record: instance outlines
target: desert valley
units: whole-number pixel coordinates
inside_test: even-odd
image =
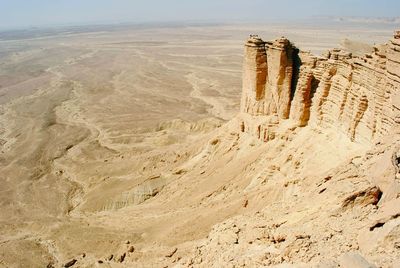
[[[303,22],[299,23],[244,24],[130,25],[53,28],[0,33],[0,267],[350,267],[400,267],[400,34],[391,24],[351,22],[323,22],[319,24]]]

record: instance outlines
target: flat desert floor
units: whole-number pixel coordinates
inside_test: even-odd
[[[210,134],[236,115],[239,110],[243,44],[249,34],[258,34],[267,40],[285,36],[294,42],[299,48],[319,54],[330,48],[344,46],[369,49],[366,44],[383,43],[392,37],[393,27],[374,25],[320,25],[294,24],[258,24],[163,26],[155,25],[79,27],[66,29],[34,30],[0,34],[0,267],[56,267],[76,258],[80,268],[100,265],[107,267],[164,267],[190,253],[194,242],[206,238],[213,225],[241,213],[243,208],[240,190],[244,184],[237,175],[247,170],[250,166],[230,165],[229,144],[237,142],[233,134],[222,140],[215,139],[209,143]],[[210,157],[218,143],[223,143],[225,152],[221,158]],[[238,190],[224,188],[231,180]],[[255,150],[250,158],[259,155],[260,151]],[[253,212],[260,208],[256,206],[249,206]],[[229,196],[219,194],[229,190]]]

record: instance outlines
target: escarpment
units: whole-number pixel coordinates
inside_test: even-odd
[[[256,36],[252,36],[245,45],[245,55],[243,75],[243,93],[241,110],[246,113],[253,115],[270,115],[275,114],[280,118],[287,119],[289,114],[290,101],[291,83],[293,72],[293,49],[291,44],[288,40],[283,38],[270,43],[266,43]]]
[[[265,141],[272,139],[276,136],[276,129],[282,122],[287,121],[289,125],[301,127],[309,125],[313,127],[333,128],[347,135],[350,140],[363,143],[370,143],[375,139],[389,133],[395,124],[399,123],[400,67],[400,33],[396,31],[393,39],[386,44],[375,46],[373,52],[362,57],[354,56],[350,53],[339,49],[330,50],[323,56],[315,56],[308,52],[299,51],[290,41],[283,37],[272,42],[265,42],[257,36],[251,36],[245,45],[243,75],[243,90],[241,104],[241,131],[250,133]]]

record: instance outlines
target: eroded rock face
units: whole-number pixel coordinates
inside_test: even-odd
[[[252,36],[247,42],[245,46],[245,54],[243,68],[243,93],[241,107],[241,111],[247,113],[255,115],[260,114],[265,114],[264,107],[266,80],[268,75],[267,58],[265,42],[256,36]]]
[[[266,43],[256,36],[252,36],[247,42],[245,46],[245,54],[243,76],[243,91],[241,111],[253,115],[268,115],[277,114],[280,118],[287,119],[289,115],[290,101],[291,83],[293,71],[293,49],[291,44],[287,39],[283,38],[277,40],[272,43]]]
[[[271,42],[265,42],[258,37],[252,36],[245,45],[245,53],[243,77],[243,90],[241,106],[242,117],[241,130],[255,135],[266,142],[275,136],[275,128],[283,121],[288,119],[296,126],[304,126],[308,125],[335,128],[346,134],[353,141],[369,143],[375,139],[389,133],[394,124],[399,121],[400,63],[400,45],[399,32],[396,31],[393,39],[386,44],[374,47],[374,52],[363,57],[358,57],[339,49],[330,50],[324,57],[317,57],[299,50],[284,37]]]

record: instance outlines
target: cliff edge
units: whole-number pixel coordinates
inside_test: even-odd
[[[304,126],[309,125],[314,127],[333,128],[346,134],[350,140],[363,143],[371,143],[374,139],[387,135],[400,120],[399,115],[400,104],[398,103],[400,88],[400,41],[399,32],[396,32],[393,39],[386,44],[373,47],[375,51],[362,57],[354,56],[348,52],[338,49],[329,50],[324,56],[320,57],[299,50],[290,41],[283,37],[271,42],[265,42],[257,36],[250,36],[245,45],[243,75],[243,90],[241,104],[241,128],[243,132],[250,133],[265,141],[274,138],[276,126],[281,122],[289,119],[294,126]]]
[[[214,225],[206,239],[199,241],[190,258],[185,259],[180,263],[193,267],[258,267],[398,267],[400,258],[399,252],[400,242],[400,134],[400,31],[386,44],[375,46],[373,52],[360,57],[339,49],[334,49],[319,57],[300,50],[284,37],[268,43],[253,34],[245,43],[243,73],[243,87],[240,111],[237,117],[220,129],[220,143],[213,153],[214,159],[227,162],[219,170],[220,174],[236,174],[224,185],[219,197],[227,208],[230,202],[242,203],[236,206],[234,216]],[[237,138],[228,147],[229,137]]]

